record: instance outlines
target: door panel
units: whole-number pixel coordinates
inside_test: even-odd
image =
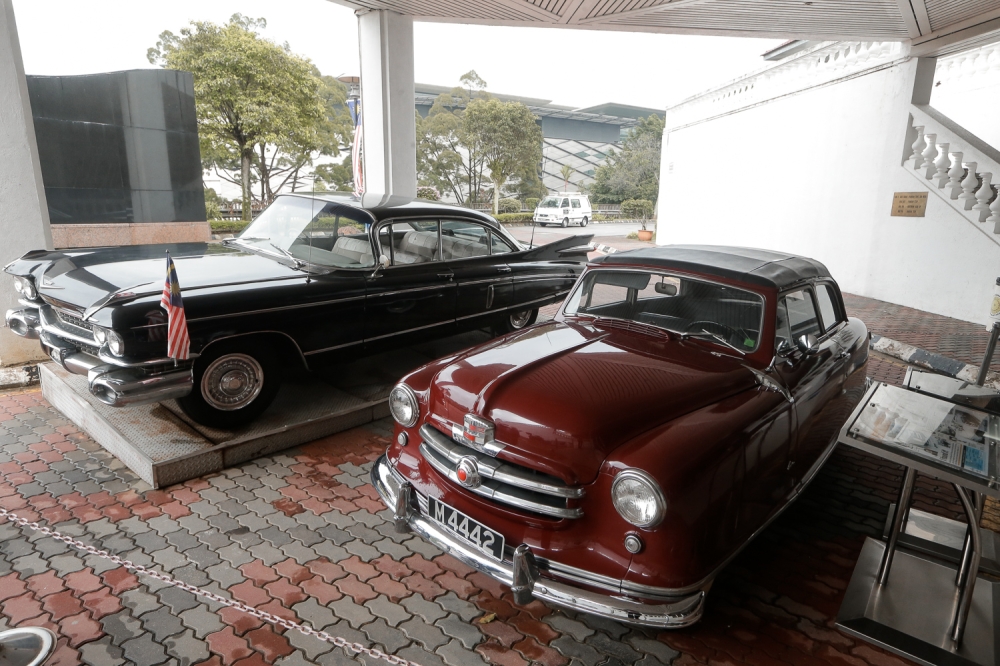
[[[513,308],[534,309],[552,303],[561,301],[571,290],[582,270],[582,265],[572,262],[559,263],[550,261],[546,262],[517,262],[512,258],[510,264],[513,287]]]
[[[456,303],[456,319],[461,327],[472,327],[486,323],[491,316],[511,305],[513,297],[511,270],[504,259],[504,244],[495,239],[486,227],[472,221],[457,219],[442,219],[442,240],[443,256],[449,268],[454,272],[457,292]]]

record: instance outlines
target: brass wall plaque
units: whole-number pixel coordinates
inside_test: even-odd
[[[924,217],[926,209],[928,194],[927,192],[895,192],[893,198],[891,216],[914,217]]]

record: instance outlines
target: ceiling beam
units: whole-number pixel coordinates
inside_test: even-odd
[[[543,9],[533,4],[527,0],[493,0],[493,3],[506,7],[511,10],[525,12],[533,14],[547,23],[559,23],[561,18],[558,14]]]
[[[896,0],[907,34],[910,39],[918,38],[923,34],[917,21],[916,16],[911,0]]]
[[[971,45],[1000,41],[1000,10],[995,10],[944,28],[913,41],[911,48],[911,55],[923,57],[946,55],[963,50]]]
[[[580,20],[574,23],[582,26],[594,23],[605,23],[612,20],[625,17],[634,17],[676,8],[682,6],[690,6],[698,4],[702,4],[711,0],[667,0],[658,4],[636,9],[599,16]]]
[[[925,0],[910,0],[912,7],[921,35],[928,35],[933,31],[930,22]]]

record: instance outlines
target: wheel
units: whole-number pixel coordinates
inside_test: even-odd
[[[585,227],[588,225],[589,221],[587,216],[584,216],[581,221],[581,227]]]
[[[538,313],[538,309],[512,312],[505,316],[502,322],[494,327],[494,331],[496,335],[502,335],[520,330],[534,323],[537,319]]]
[[[258,417],[273,401],[281,382],[280,367],[273,355],[262,345],[249,342],[222,342],[210,346],[207,352],[196,360],[194,368],[194,383],[192,393],[177,400],[183,411],[196,422],[205,426],[228,429],[248,424]]]
[[[562,220],[562,222],[561,226],[564,228],[568,227],[569,225],[569,221],[568,217]]]

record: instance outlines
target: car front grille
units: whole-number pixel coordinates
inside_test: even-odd
[[[41,306],[39,310],[40,319],[44,330],[66,342],[77,347],[82,351],[96,356],[99,348],[92,329],[80,318],[61,310],[56,309],[50,306]]]
[[[579,518],[584,514],[574,501],[584,496],[584,490],[578,487],[568,486],[558,478],[518,465],[501,461],[479,452],[447,436],[429,424],[425,424],[420,429],[421,438],[420,451],[426,461],[436,470],[457,485],[477,494],[524,511],[557,518]],[[475,462],[482,482],[478,485],[471,487],[461,483],[456,475],[458,464],[464,458],[472,458]]]

